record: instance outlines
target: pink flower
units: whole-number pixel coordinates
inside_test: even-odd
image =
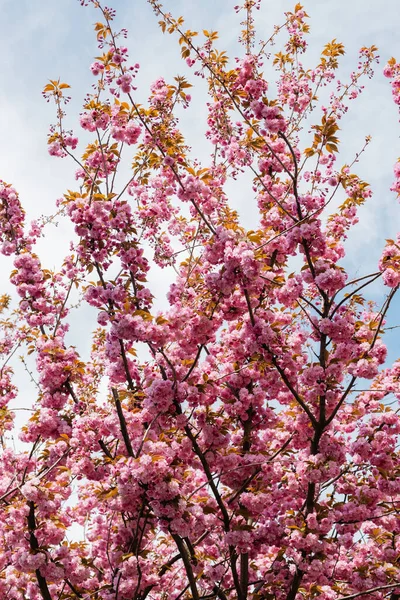
[[[66,152],[65,151],[62,147],[59,141],[56,141],[51,143],[48,147],[48,151],[51,156],[61,157],[62,158],[66,156]]]
[[[98,76],[103,70],[104,72],[104,64],[100,62],[96,61],[91,65],[91,67],[90,68],[93,75]]]

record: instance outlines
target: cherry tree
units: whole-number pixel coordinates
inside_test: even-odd
[[[68,84],[53,80],[44,87],[44,97],[55,106],[56,121],[48,136],[49,155],[76,161],[76,181],[57,204],[56,214],[72,222],[76,233],[60,270],[45,270],[34,248],[47,229],[44,221],[27,224],[18,192],[3,180],[0,187],[1,252],[14,263],[10,279],[17,297],[1,296],[1,357],[0,598],[6,600],[174,600],[367,599],[400,599],[400,470],[399,437],[400,361],[387,365],[384,337],[387,312],[400,283],[400,239],[383,241],[380,264],[356,277],[343,270],[344,242],[357,222],[358,210],[372,195],[369,185],[353,171],[370,138],[351,164],[340,164],[339,122],[378,62],[377,47],[361,48],[358,65],[346,84],[336,78],[343,45],[335,40],[327,43],[315,68],[306,70],[302,61],[307,48],[308,16],[299,3],[261,44],[256,36],[255,17],[260,0],[249,0],[234,9],[242,15],[241,54],[233,63],[219,47],[216,31],[194,32],[155,0],[149,0],[163,33],[176,36],[184,60],[209,91],[206,141],[211,151],[207,164],[200,164],[181,133],[177,113],[189,107],[191,82],[182,76],[153,82],[146,106],[137,103],[135,81],[140,66],[129,59],[125,31],[114,28],[115,11],[94,0],[81,1],[99,11],[95,28],[100,54],[90,68],[94,82],[78,121],[88,145],[78,151],[78,137],[65,126]],[[15,448],[10,440],[15,429],[13,403],[18,394],[11,361],[17,350],[35,360],[36,394],[31,415],[19,434],[22,446]],[[66,340],[76,296],[98,314],[88,361]],[[246,231],[226,192],[227,185],[247,172],[254,180],[247,202],[258,212],[259,228]],[[155,264],[174,273],[163,310],[156,312],[147,278]],[[396,104],[400,104],[400,65],[392,58],[385,68]],[[371,283],[381,286],[382,305],[374,304],[367,295]],[[276,68],[276,88],[262,76],[267,60]],[[400,194],[400,162],[395,165],[392,192]],[[122,182],[121,169],[129,164],[129,178]]]

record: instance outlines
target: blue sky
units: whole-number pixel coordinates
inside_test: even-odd
[[[42,99],[41,92],[47,80],[59,77],[70,84],[73,99],[68,109],[68,124],[78,132],[77,119],[84,96],[92,82],[89,66],[97,52],[93,24],[98,18],[93,8],[82,8],[77,0],[18,0],[0,0],[2,23],[2,50],[0,54],[1,85],[0,90],[0,178],[13,183],[18,190],[30,219],[54,212],[54,202],[68,188],[74,188],[74,164],[52,158],[47,154],[46,139],[48,126],[54,119],[53,108]],[[380,74],[387,60],[393,55],[400,59],[399,15],[398,0],[305,0],[304,6],[311,19],[310,49],[303,64],[313,67],[325,42],[335,38],[346,46],[346,54],[341,62],[341,79],[346,80],[357,63],[358,49],[363,45],[375,44],[380,48],[381,64],[372,81],[366,81],[365,93],[351,106],[352,110],[342,121],[343,160],[350,160],[361,147],[367,134],[372,135],[373,141],[358,167],[358,173],[371,184],[375,196],[361,211],[360,222],[348,243],[347,265],[352,272],[362,274],[374,271],[385,239],[394,236],[400,227],[400,206],[389,189],[392,182],[392,167],[400,152],[398,114],[391,98],[390,83]],[[176,74],[185,74],[194,84],[192,108],[184,113],[181,126],[193,148],[193,155],[206,159],[209,149],[200,136],[205,129],[204,89],[181,60],[176,38],[162,34],[152,11],[145,0],[108,0],[107,4],[117,9],[117,24],[129,29],[128,45],[132,61],[141,63],[137,96],[140,103],[146,100],[150,83],[160,75],[170,81]],[[222,36],[218,46],[234,57],[240,18],[232,9],[238,0],[165,0],[165,7],[176,16],[184,15],[188,29],[217,29]],[[46,268],[57,267],[68,250],[71,229],[65,222],[56,227],[48,227],[46,241],[40,244],[41,257]],[[284,0],[263,0],[261,11],[256,15],[260,38],[268,38],[275,24],[284,22],[283,11],[293,9],[295,2]],[[248,181],[244,180],[229,188],[233,203],[249,228],[255,223],[255,213],[251,208],[252,192]],[[152,277],[152,286],[161,307],[171,272],[156,270]],[[12,264],[2,259],[0,264],[3,274],[2,291],[8,290],[6,278]],[[391,358],[395,358],[397,329],[388,336]],[[397,326],[396,315],[400,310],[400,301],[391,310],[390,323]]]

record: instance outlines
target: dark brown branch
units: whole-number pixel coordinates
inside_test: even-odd
[[[31,550],[36,553],[39,549],[39,544],[35,534],[36,527],[35,510],[35,506],[33,501],[29,501],[28,504],[29,508],[29,512],[27,517],[29,536],[29,542]],[[43,600],[52,600],[48,586],[46,578],[41,574],[40,569],[36,569],[35,572],[36,577],[40,592]]]
[[[83,598],[83,596],[67,578],[65,581],[65,582],[70,588],[75,595],[79,598]]]
[[[115,388],[112,388],[112,392],[120,424],[121,434],[122,434],[126,449],[130,457],[134,457],[134,453],[128,432],[126,422],[119,397],[118,392]]]
[[[346,296],[336,305],[330,316],[331,320],[339,308],[353,296],[358,292],[365,287],[366,287],[372,283],[382,275],[381,273],[378,273],[371,280],[361,285]],[[363,279],[365,278],[360,278]]]
[[[247,305],[250,318],[250,321],[253,327],[255,326],[255,320],[252,308],[250,299],[249,294],[246,288],[244,288],[244,293]]]
[[[271,354],[271,360],[277,370],[285,384],[296,400],[297,402],[307,415],[311,422],[314,427],[317,425],[317,421],[315,416],[314,416],[309,408],[301,398],[294,388],[287,376],[284,370],[279,364],[276,357],[272,353],[270,349],[264,344],[263,345],[264,349]]]
[[[199,595],[198,591],[195,577],[190,559],[184,543],[182,539],[179,535],[175,534],[171,534],[177,546],[185,568],[193,598],[193,600],[199,600]]]
[[[129,367],[126,355],[124,344],[122,339],[119,339],[119,342],[121,350],[121,356],[123,361],[126,377],[128,384],[129,389],[132,391],[134,390],[134,386],[132,378],[129,369]]]
[[[182,381],[183,382],[185,382],[190,376],[197,364],[200,357],[201,352],[203,348],[203,345],[199,345],[198,350],[198,351],[194,360],[188,371]]]
[[[67,380],[64,385],[65,385],[65,387],[71,396],[73,400],[74,403],[78,405],[79,401],[71,384],[69,380]]]
[[[216,597],[217,597],[221,600],[228,600],[228,598],[221,588],[217,586],[213,586],[213,591]]]
[[[357,378],[353,375],[346,389],[341,398],[329,417],[326,422],[326,425],[329,425],[335,417],[340,408],[344,402],[346,398],[350,392]]]
[[[103,440],[99,439],[101,440],[98,440],[98,443],[101,448],[108,458],[113,459],[113,457],[111,453],[107,447]]]
[[[391,290],[383,307],[382,310],[381,316],[377,327],[375,333],[373,340],[368,351],[372,350],[378,338],[382,324],[390,306],[391,302],[399,288],[399,286],[397,286]]]
[[[302,580],[304,573],[302,570],[297,567],[296,572],[293,578],[290,590],[286,598],[286,600],[295,600],[296,596]]]
[[[338,600],[352,600],[358,597],[363,595],[370,594],[384,590],[392,589],[400,586],[399,582],[394,584],[390,584],[369,589],[345,596],[340,597]]]
[[[249,571],[249,553],[244,553],[240,555],[240,584],[242,595],[243,600],[247,600],[248,591]]]

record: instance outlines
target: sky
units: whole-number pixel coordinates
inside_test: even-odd
[[[98,52],[92,24],[99,19],[93,7],[81,8],[79,0],[18,0],[0,0],[2,27],[2,51],[0,55],[0,178],[14,185],[19,192],[29,220],[55,211],[55,201],[68,189],[74,188],[74,166],[70,161],[51,158],[47,153],[46,138],[49,124],[54,121],[54,108],[43,100],[41,92],[48,79],[60,78],[71,85],[72,100],[68,108],[67,124],[78,132],[78,117],[83,99],[93,80],[88,67]],[[390,85],[380,72],[391,55],[400,59],[399,15],[398,0],[305,0],[303,4],[310,17],[309,51],[303,63],[310,68],[315,64],[325,43],[334,38],[346,45],[346,53],[341,62],[340,77],[344,82],[357,64],[358,51],[361,46],[378,45],[381,62],[372,81],[366,81],[366,88],[341,123],[342,161],[350,160],[362,146],[366,135],[372,135],[372,141],[356,171],[371,184],[374,196],[361,210],[359,223],[347,245],[346,265],[352,274],[363,274],[374,271],[386,238],[394,237],[400,226],[400,207],[390,190],[393,165],[400,154],[398,113],[391,97]],[[145,0],[108,0],[107,4],[117,9],[116,26],[127,28],[131,62],[140,64],[137,98],[140,103],[146,101],[150,83],[160,76],[170,82],[175,75],[185,75],[194,85],[192,106],[182,115],[181,127],[195,155],[206,161],[209,150],[202,137],[206,124],[204,87],[181,60],[177,39],[161,33],[155,16]],[[232,8],[239,0],[166,0],[164,6],[175,16],[183,15],[188,29],[212,29],[220,32],[219,48],[227,50],[232,58],[236,53],[240,18]],[[40,256],[45,268],[57,268],[68,251],[71,228],[63,221],[46,229],[46,240],[39,243]],[[256,14],[257,29],[262,40],[270,37],[274,25],[284,22],[284,11],[293,9],[295,2],[286,0],[263,0],[260,12]],[[238,184],[229,187],[228,192],[245,225],[250,228],[256,224],[250,180],[239,180]],[[171,280],[171,271],[155,269],[150,281],[159,308],[165,305],[165,293]],[[95,321],[91,309],[83,309],[78,320],[80,333],[71,339],[86,351],[89,347],[89,336],[84,334]],[[12,266],[10,260],[0,259],[2,277],[0,293],[10,290],[6,277]],[[397,332],[396,328],[388,336],[390,358],[395,359]],[[30,386],[22,381],[20,407],[29,404]],[[399,325],[400,304],[397,300],[389,316],[392,325]],[[376,300],[383,299],[378,286],[373,293]]]

